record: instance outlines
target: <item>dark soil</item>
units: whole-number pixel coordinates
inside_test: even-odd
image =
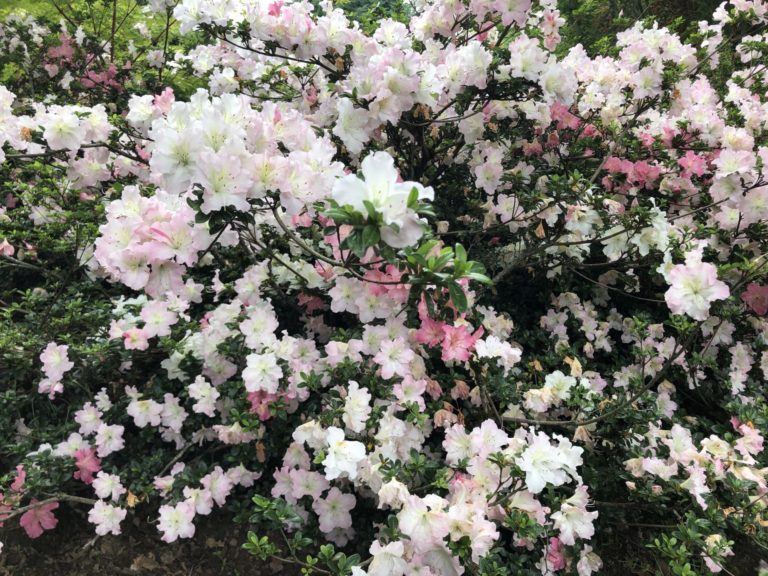
[[[154,526],[137,517],[132,523],[129,517],[123,524],[123,535],[98,537],[80,513],[70,510],[60,510],[58,527],[35,540],[30,540],[16,522],[9,522],[5,528],[0,529],[0,540],[5,545],[0,557],[0,576],[245,576],[290,575],[298,573],[277,562],[263,562],[242,550],[241,545],[246,539],[246,528],[219,514],[198,521],[195,537],[170,544],[161,541],[159,533]]]

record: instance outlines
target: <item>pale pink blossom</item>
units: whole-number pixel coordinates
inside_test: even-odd
[[[195,508],[193,503],[188,501],[178,502],[175,506],[167,505],[160,506],[159,515],[158,530],[164,534],[161,538],[164,542],[170,543],[175,541],[179,538],[191,538],[195,532],[195,526],[193,522],[195,515]]]
[[[665,294],[665,299],[671,311],[675,314],[685,314],[696,320],[703,321],[708,318],[711,302],[728,298],[730,291],[727,285],[717,278],[717,270],[714,265],[702,262],[698,259],[687,258],[685,264],[675,265],[669,272],[669,279],[670,287]]]
[[[352,519],[350,512],[356,505],[355,495],[343,493],[337,488],[333,486],[328,493],[325,498],[320,498],[313,501],[312,507],[319,519],[319,527],[322,532],[328,533],[337,528],[346,529],[352,527]]]
[[[124,508],[117,507],[99,500],[89,512],[88,517],[89,522],[96,525],[95,531],[99,535],[103,536],[107,534],[120,535],[121,533],[120,523],[125,519],[127,512]]]

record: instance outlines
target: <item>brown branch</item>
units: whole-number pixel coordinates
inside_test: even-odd
[[[30,510],[49,504],[64,501],[94,506],[97,500],[72,495],[64,494],[57,494],[49,498],[16,509],[8,513],[0,513],[0,522],[4,522],[25,513]]]

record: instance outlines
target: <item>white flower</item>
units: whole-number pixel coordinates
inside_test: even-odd
[[[339,137],[350,152],[355,155],[359,154],[369,140],[371,131],[370,126],[370,117],[367,111],[360,108],[356,108],[351,100],[347,98],[339,98],[337,102],[338,119],[333,130],[333,134]]]
[[[395,479],[393,479],[382,485],[378,492],[379,503],[377,507],[382,508],[386,506],[394,508],[400,508],[405,502],[410,495],[407,486],[401,482]]]
[[[593,573],[600,571],[603,567],[603,563],[600,557],[592,551],[592,547],[588,545],[585,545],[582,551],[581,557],[577,564],[577,571],[579,576],[589,576]]]
[[[108,425],[102,422],[98,428],[95,441],[98,456],[102,458],[107,456],[122,449],[125,445],[123,440],[124,426],[120,425]]]
[[[594,531],[593,521],[598,517],[598,512],[591,512],[587,511],[586,506],[588,502],[587,487],[583,485],[577,489],[576,493],[562,504],[560,510],[554,513],[551,517],[554,522],[554,528],[560,531],[560,540],[567,545],[575,545],[576,536],[583,539],[590,539],[594,535]]]
[[[83,143],[86,136],[86,127],[82,124],[80,120],[73,110],[59,107],[56,107],[51,110],[51,115],[47,118],[46,125],[43,135],[49,147],[53,150],[59,150],[63,149],[74,150],[78,150]]]
[[[333,480],[346,473],[352,481],[357,477],[357,471],[358,463],[365,459],[365,446],[360,442],[345,440],[344,433],[341,429],[334,427],[328,427],[327,432],[328,452],[322,463],[325,467],[325,475],[328,480]]]
[[[465,429],[463,425],[455,424],[446,431],[443,443],[443,447],[446,451],[446,463],[451,466],[456,466],[462,460],[472,457],[472,439]]]
[[[578,478],[576,467],[582,463],[581,455],[584,449],[571,446],[570,441],[562,437],[554,436],[559,439],[559,445],[554,447],[549,438],[543,431],[529,437],[529,445],[515,461],[526,474],[525,482],[528,490],[534,494],[540,493],[548,483],[558,487],[567,482],[569,477]]]
[[[165,542],[170,543],[175,541],[179,538],[191,538],[195,532],[195,526],[192,521],[195,515],[195,505],[190,501],[178,502],[175,506],[165,505],[161,506],[159,510],[160,518],[159,516],[158,528],[164,535],[160,538]]]
[[[623,226],[617,225],[605,231],[601,242],[603,245],[603,252],[609,261],[616,261],[628,250],[630,235]]]
[[[325,445],[326,439],[325,432],[318,422],[314,420],[309,420],[295,429],[292,435],[293,440],[300,444],[306,443],[309,447],[315,450],[321,450]]]
[[[128,106],[129,108],[126,118],[127,121],[133,125],[140,128],[148,128],[155,115],[155,110],[153,106],[154,95],[142,95],[144,96],[133,95],[129,100]]]
[[[163,411],[163,405],[151,399],[143,400],[133,399],[129,404],[126,411],[134,420],[135,425],[140,428],[143,428],[149,424],[152,426],[159,426],[161,422],[161,415]]]
[[[181,430],[182,426],[188,415],[184,409],[180,404],[179,399],[167,392],[164,396],[164,403],[162,406],[161,419],[162,425],[168,427],[174,432],[179,433]]]
[[[80,424],[79,433],[86,436],[90,435],[96,431],[101,423],[102,412],[90,402],[85,403],[83,408],[75,413],[75,421]]]
[[[416,188],[418,199],[434,200],[434,190],[430,187],[425,187],[417,182],[398,182],[398,172],[390,155],[384,152],[377,152],[366,157],[360,165],[364,180],[352,174],[346,175],[336,181],[333,187],[332,196],[340,205],[349,205],[363,215],[369,214],[364,202],[370,203],[376,211],[382,215],[384,224],[380,229],[382,240],[396,249],[412,245],[423,235],[422,222],[414,211],[408,207],[408,199],[412,190]]]
[[[348,386],[346,399],[342,419],[347,427],[352,431],[358,433],[362,432],[365,428],[366,422],[371,412],[370,401],[372,396],[366,388],[360,388],[358,383],[354,381],[350,381]]]
[[[283,375],[282,368],[278,365],[274,354],[249,354],[246,359],[247,365],[243,371],[242,376],[245,387],[248,392],[262,391],[272,394],[276,393],[278,390],[280,379]]]
[[[542,413],[547,411],[556,402],[551,388],[544,387],[539,389],[532,389],[525,392],[524,399],[524,405],[526,409],[536,413]]]
[[[570,396],[570,389],[576,385],[576,379],[570,376],[566,376],[563,372],[558,370],[550,374],[545,377],[545,387],[551,389],[554,397],[559,401],[568,400]]]
[[[520,361],[522,356],[522,351],[518,348],[513,347],[510,343],[502,341],[497,336],[491,335],[485,339],[476,341],[475,352],[478,358],[498,358],[506,373]]]
[[[194,488],[187,486],[183,488],[183,494],[187,502],[191,503],[194,507],[197,514],[202,515],[209,515],[212,511],[214,502],[210,491],[206,489]]]
[[[404,551],[404,544],[400,541],[391,542],[383,547],[378,541],[374,541],[369,550],[372,556],[372,560],[368,568],[368,576],[401,576],[405,575],[408,568],[407,562],[403,559]]]
[[[109,498],[114,501],[119,500],[120,496],[126,493],[126,488],[121,484],[119,476],[99,471],[96,476],[92,484],[96,494],[101,499],[105,499]]]
[[[54,451],[54,455],[59,456],[73,456],[76,451],[84,448],[88,448],[89,444],[85,441],[79,433],[71,433],[66,441],[59,443]]]
[[[124,509],[108,504],[100,499],[89,512],[88,518],[89,522],[97,525],[95,530],[98,535],[104,536],[109,533],[116,535],[121,534],[120,524],[128,512]]]
[[[220,396],[220,392],[201,376],[197,376],[196,380],[188,387],[189,396],[196,401],[192,408],[194,413],[201,413],[211,417],[215,417],[215,407],[216,401]]]

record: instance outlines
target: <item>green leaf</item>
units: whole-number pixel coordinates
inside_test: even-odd
[[[462,263],[467,261],[467,253],[464,247],[458,242],[454,247],[455,257],[457,262],[462,262]]]
[[[365,207],[368,215],[368,219],[373,221],[377,221],[377,212],[374,206],[371,202],[367,200],[363,200],[363,204]]]
[[[458,312],[462,312],[466,311],[468,304],[466,295],[461,287],[458,283],[453,282],[448,284],[447,289],[448,287],[449,294]]]
[[[367,247],[374,246],[379,243],[380,237],[380,233],[378,227],[372,226],[366,226],[362,232],[362,240],[363,244]]]
[[[487,276],[483,274],[471,272],[463,276],[465,277],[487,285],[492,285],[493,283],[492,279]]]
[[[418,254],[424,257],[436,246],[439,244],[439,240],[433,239],[426,242],[419,247],[417,251]]]
[[[340,208],[331,208],[324,211],[323,213],[326,217],[330,218],[337,224],[346,224],[352,222],[352,218],[347,212]]]
[[[418,204],[418,189],[414,186],[411,190],[407,202],[407,207],[415,210]]]

